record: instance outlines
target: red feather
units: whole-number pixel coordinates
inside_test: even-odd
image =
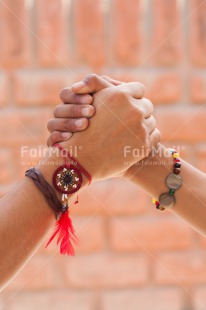
[[[56,223],[55,227],[56,227],[54,232],[47,244],[46,247],[50,244],[55,237],[57,235],[58,235],[57,244],[61,243],[60,244],[60,253],[64,255],[66,254],[71,256],[75,256],[75,251],[71,241],[78,245],[78,238],[76,237],[74,228],[72,222],[71,218],[69,216],[69,211],[67,210],[68,211],[64,212]]]

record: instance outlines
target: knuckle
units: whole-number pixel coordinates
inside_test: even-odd
[[[72,119],[66,119],[68,120],[64,120],[63,127],[63,131],[70,132],[74,132],[78,131],[77,126],[76,128],[75,121]]]
[[[77,94],[73,93],[72,95],[72,99],[73,99],[71,103],[75,104],[79,104],[80,100],[80,96]]]
[[[138,82],[137,83],[138,87],[143,91],[141,92],[145,92],[146,88],[145,87],[142,83]]]
[[[51,133],[52,141],[53,141],[58,139],[59,137],[59,132],[58,131],[54,131]]]
[[[54,142],[55,143],[60,141],[59,132],[57,131],[55,131],[51,133],[50,138],[50,140],[53,146]]]
[[[60,99],[63,100],[64,100],[66,93],[68,90],[68,88],[65,88],[61,90],[59,94]]]
[[[90,74],[85,78],[85,82],[88,84],[95,82],[99,80],[99,76],[96,74]]]
[[[72,126],[72,121],[67,119],[64,119],[63,122],[63,128],[66,132],[67,131],[71,130]]]
[[[137,116],[142,119],[144,119],[144,108],[140,105],[136,106],[135,107]]]
[[[49,120],[47,124],[47,129],[51,132],[53,127],[54,119],[55,118],[53,118]]]
[[[55,107],[53,114],[56,119],[60,114],[59,112],[60,112],[62,105],[59,105]]]
[[[68,117],[74,118],[78,116],[78,112],[79,108],[77,105],[74,105],[70,106]]]
[[[106,79],[106,80],[110,78],[106,75],[102,75],[101,77],[102,79]]]
[[[147,98],[143,98],[142,100],[143,104],[147,105],[149,109],[153,112],[154,110],[154,106],[152,102]]]

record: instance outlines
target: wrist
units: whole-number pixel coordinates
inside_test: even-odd
[[[164,147],[161,143],[158,147],[156,152],[152,152],[148,157],[142,160],[128,169],[125,175],[125,177],[138,185],[142,187],[151,195],[156,196],[161,192],[168,190],[165,184],[165,180],[169,172],[172,171],[173,165],[173,159],[168,149]],[[153,184],[158,184],[158,186],[153,186]]]
[[[53,177],[54,173],[57,169],[59,167],[63,165],[65,165],[66,159],[65,157],[62,157],[60,150],[57,148],[49,148],[47,152],[45,157],[39,162],[36,168],[42,173],[45,179],[54,189],[60,201],[62,194],[55,189],[53,185]],[[86,177],[82,174],[82,180],[81,189],[88,184],[88,181]],[[72,165],[72,161],[68,158],[67,157],[67,162],[70,162]],[[73,194],[68,195],[71,197]]]
[[[91,154],[91,150],[88,149],[91,148],[91,145],[88,145],[85,140],[84,143],[81,143],[81,138],[75,139],[75,137],[70,140],[70,142],[68,146],[68,142],[62,142],[61,141],[60,146],[68,151],[74,159],[75,160],[77,160],[80,165],[89,173],[92,178],[92,180],[97,179],[97,174],[98,170],[95,164],[95,161]],[[88,179],[86,179],[86,184],[88,184]]]

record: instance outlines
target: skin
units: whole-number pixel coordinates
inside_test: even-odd
[[[72,98],[74,106],[68,105],[70,115],[79,117],[83,110],[83,103],[89,110],[90,117],[96,111],[95,117],[91,120],[87,131],[79,132],[72,136],[68,133],[59,135],[65,140],[61,143],[62,147],[70,150],[76,147],[79,150],[76,155],[76,159],[83,165],[92,176],[93,180],[97,180],[119,175],[125,173],[124,158],[123,149],[126,142],[133,147],[144,147],[147,152],[159,142],[159,134],[155,127],[155,120],[152,115],[153,108],[150,102],[145,105],[139,105],[138,103],[144,92],[144,87],[138,83],[132,83],[115,87],[111,87],[110,83],[105,81],[103,90],[96,89],[97,93],[92,97],[90,95],[80,96],[73,93],[68,94],[63,91],[61,95],[68,99]],[[24,265],[42,242],[48,230],[55,222],[55,216],[53,212],[49,207],[43,195],[36,187],[31,179],[25,177],[9,193],[0,200],[0,245],[0,291],[4,288],[14,276]],[[40,161],[37,167],[44,176],[48,183],[52,185],[52,177],[55,170],[61,165],[65,163],[58,150],[55,153],[49,154]],[[59,107],[55,111],[55,116],[60,115],[58,126],[65,131],[71,129],[81,131],[87,127],[89,123],[88,119],[84,117],[81,126],[75,127],[77,125],[76,120],[69,120],[69,128],[68,122],[61,113],[63,112]],[[83,177],[83,183],[81,189],[88,185],[88,180]],[[48,129],[53,130],[53,119],[48,124]],[[133,163],[137,160],[131,154],[128,159]],[[70,195],[69,202],[73,200],[73,195]],[[93,101],[93,106],[87,106]],[[138,159],[142,161],[142,154]],[[62,197],[57,193],[59,199]],[[118,108],[121,103],[121,109]],[[81,97],[81,104],[79,101]]]
[[[181,176],[183,180],[183,185],[175,194],[176,202],[174,207],[169,210],[174,214],[186,221],[190,226],[203,235],[206,236],[206,194],[205,190],[206,184],[206,174],[198,170],[185,161],[181,159],[182,166],[181,169]],[[169,152],[163,145],[160,144],[155,154],[144,159],[133,165],[123,173],[123,177],[130,180],[143,189],[150,195],[158,200],[159,195],[169,190],[165,184],[165,179],[173,169],[173,161]],[[61,94],[61,99],[65,104],[58,107],[58,111],[62,110],[66,119],[67,119],[68,131],[70,127],[70,121],[73,121],[76,116],[75,111],[67,110],[71,103],[74,104],[70,98],[75,95],[81,96],[76,104],[76,108],[87,93],[94,93],[96,91],[105,87],[106,83],[110,83],[110,87],[118,87],[125,83],[114,80],[108,77],[104,77],[100,78],[94,77],[92,82],[86,79],[80,83],[76,84],[70,89],[63,90]],[[49,146],[61,140],[61,134],[57,119],[52,121],[52,127],[53,131],[50,136],[48,142]],[[92,115],[88,115],[88,121],[95,114],[95,110],[91,110]],[[89,126],[88,122],[85,127],[80,130],[84,130]],[[71,132],[76,132],[75,128],[73,127]],[[148,101],[142,98],[142,102],[146,102]],[[77,117],[81,118],[79,111]],[[56,113],[56,117],[58,118],[60,114]]]

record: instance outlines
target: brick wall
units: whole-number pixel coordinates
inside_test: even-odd
[[[163,141],[167,145],[185,145],[183,157],[206,172],[206,111],[205,107],[206,97],[206,0],[41,0],[0,0],[0,155],[0,191],[1,195],[7,192],[13,183],[17,182],[23,175],[25,167],[20,164],[20,149],[22,145],[36,146],[45,143],[47,136],[46,123],[52,112],[52,108],[59,102],[58,95],[60,89],[78,80],[89,73],[107,74],[126,81],[138,80],[144,82],[147,88],[147,96],[156,104],[156,114]],[[182,221],[168,213],[160,214],[154,210],[149,197],[127,182],[111,180],[89,186],[81,195],[79,206],[72,208],[73,216],[81,242],[75,258],[60,257],[53,245],[46,251],[43,245],[17,277],[0,296],[0,309],[7,310],[31,309],[120,310],[203,310],[206,306],[206,241]]]

